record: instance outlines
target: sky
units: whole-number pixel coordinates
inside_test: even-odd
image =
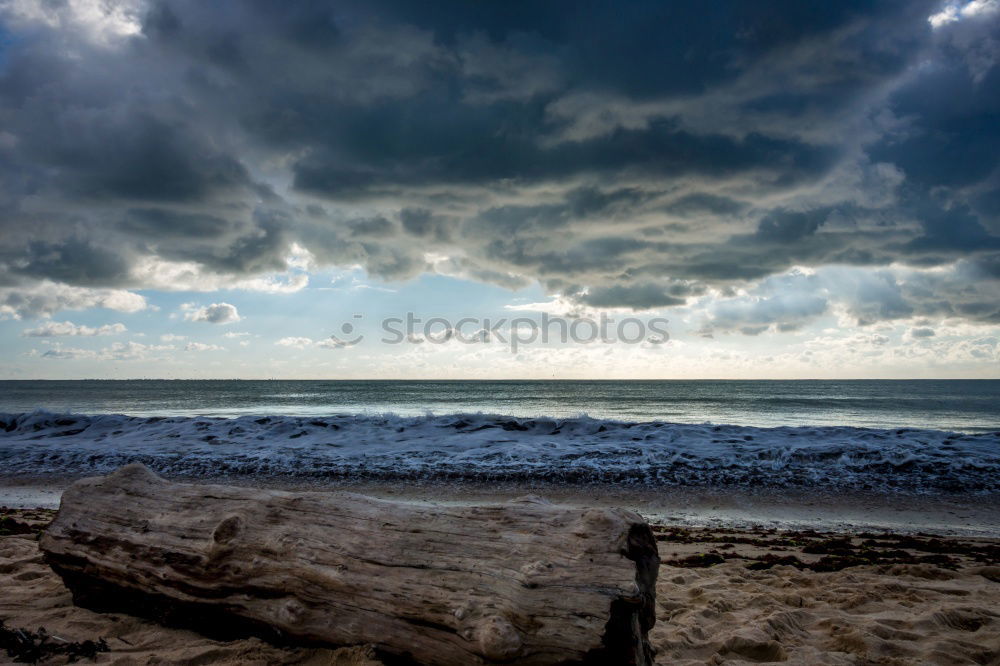
[[[1000,0],[869,2],[497,2],[105,0],[0,0],[0,378],[863,378],[1000,377]]]

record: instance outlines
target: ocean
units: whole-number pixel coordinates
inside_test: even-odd
[[[662,485],[809,487],[921,491],[1000,492],[1000,380],[824,381],[280,381],[0,381],[0,475],[71,476],[106,472],[135,459],[162,473],[180,476],[237,477],[241,476],[334,479],[512,481]]]

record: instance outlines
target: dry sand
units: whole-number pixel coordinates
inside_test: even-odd
[[[980,538],[945,538],[854,534],[850,536],[765,529],[740,530],[656,526],[662,561],[657,589],[658,621],[651,638],[658,651],[657,664],[730,664],[772,662],[804,664],[1000,664],[1000,541]],[[105,638],[110,651],[97,655],[96,663],[133,664],[310,664],[367,665],[379,663],[365,646],[338,650],[277,648],[256,639],[221,642],[121,614],[99,614],[72,605],[70,595],[57,576],[42,562],[34,533],[9,534],[22,529],[9,520],[0,525],[8,534],[0,539],[0,617],[8,627],[36,630],[41,627],[65,641]],[[7,516],[34,529],[48,521],[51,511],[6,511]]]
[[[97,654],[96,663],[128,665],[163,664],[240,664],[265,666],[275,664],[298,664],[314,666],[377,666],[382,663],[371,658],[372,651],[362,647],[333,650],[312,648],[288,649],[277,648],[257,639],[220,642],[203,637],[193,632],[168,628],[123,614],[101,614],[74,606],[70,594],[61,581],[42,560],[34,534],[0,536],[0,618],[8,628],[36,631],[42,626],[53,638],[52,642],[105,639],[110,651]],[[19,522],[43,524],[51,518],[51,511],[7,511]],[[57,657],[41,662],[48,664],[66,663],[65,658]],[[0,663],[11,663],[9,657],[0,650]],[[85,658],[81,663],[92,663]]]

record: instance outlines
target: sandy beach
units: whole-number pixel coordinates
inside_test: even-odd
[[[0,0],[0,663],[367,666],[1000,665],[1000,0],[689,2],[409,2],[370,0]]]
[[[933,537],[925,533],[866,531],[856,526],[848,532],[779,529],[774,527],[696,527],[653,519],[662,564],[657,585],[657,623],[650,636],[660,664],[727,664],[781,662],[793,664],[1000,664],[1000,539],[971,536]],[[275,647],[255,638],[221,642],[126,615],[94,612],[74,606],[60,579],[43,562],[37,546],[37,532],[53,517],[52,509],[4,509],[0,546],[0,617],[7,628],[37,631],[43,626],[53,643],[104,639],[107,651],[96,652],[96,663],[131,664],[381,664],[376,651],[368,645],[335,649]],[[67,658],[56,656],[43,663],[64,663]]]

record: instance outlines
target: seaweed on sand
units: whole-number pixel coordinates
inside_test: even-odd
[[[7,627],[4,621],[0,619],[0,647],[13,662],[26,663],[35,663],[56,656],[66,656],[69,663],[73,663],[82,658],[93,659],[100,653],[110,651],[105,639],[78,641],[67,641],[48,634],[43,627],[36,632],[25,629],[16,629]]]

